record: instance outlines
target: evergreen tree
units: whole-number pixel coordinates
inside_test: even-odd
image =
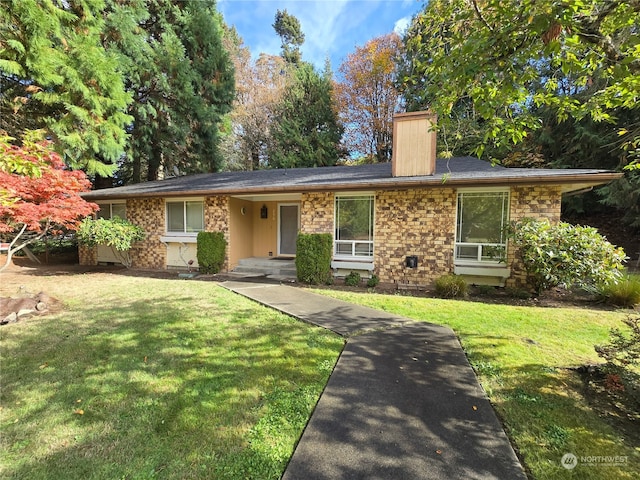
[[[273,143],[269,153],[269,166],[277,168],[327,166],[334,165],[342,154],[339,144],[344,130],[338,120],[332,97],[333,84],[328,72],[318,73],[310,63],[302,62],[294,71],[277,114],[273,134]]]
[[[90,174],[111,175],[124,149],[126,134],[124,127],[131,119],[125,112],[131,97],[125,92],[121,72],[116,58],[104,48],[101,42],[104,25],[102,0],[2,0],[0,10],[0,128],[16,139],[23,139],[26,130],[44,128],[67,163],[76,168],[83,168]]]
[[[118,55],[127,80],[126,88],[134,97],[130,112],[134,119],[130,129],[131,136],[128,147],[128,159],[123,164],[119,174],[121,182],[159,179],[162,171],[172,171],[174,166],[184,173],[215,171],[220,168],[221,160],[217,150],[219,125],[223,115],[230,110],[234,92],[233,67],[222,45],[222,20],[215,7],[215,1],[133,0],[124,4],[116,0],[110,0],[107,18],[108,30],[105,39],[109,49]]]
[[[340,156],[340,141],[344,130],[338,119],[337,112],[334,107],[333,84],[330,63],[326,64],[324,73],[318,73],[312,64],[302,62],[299,47],[304,43],[304,36],[297,18],[284,11],[278,10],[273,27],[282,40],[282,56],[289,67],[282,71],[287,77],[287,85],[276,111],[271,128],[271,141],[267,151],[269,166],[273,168],[290,168],[334,165]]]
[[[294,16],[289,14],[286,9],[282,11],[277,10],[273,27],[276,33],[281,39],[282,57],[289,63],[297,65],[301,60],[300,46],[304,43],[305,36],[301,29],[299,20]]]

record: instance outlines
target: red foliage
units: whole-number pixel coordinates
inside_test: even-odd
[[[621,378],[618,374],[610,374],[612,373],[606,375],[605,382],[605,387],[607,391],[612,392],[624,392],[625,388],[624,384]]]
[[[11,145],[6,139],[0,139],[0,233],[18,233],[25,224],[27,230],[42,234],[48,230],[64,228],[74,230],[81,220],[97,210],[98,206],[82,199],[79,194],[90,190],[91,185],[84,172],[67,170],[60,156],[52,150],[47,142],[26,143],[22,146]]]

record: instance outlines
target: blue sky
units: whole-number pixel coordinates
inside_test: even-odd
[[[422,9],[424,0],[228,0],[218,0],[218,8],[228,25],[234,25],[255,59],[262,52],[276,55],[280,54],[280,40],[272,27],[276,11],[285,9],[300,21],[305,40],[302,50],[303,59],[312,63],[321,69],[327,56],[331,59],[332,70],[336,72],[344,57],[371,39],[391,32],[404,29],[413,15]]]

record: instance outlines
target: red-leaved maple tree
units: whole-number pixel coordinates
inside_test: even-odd
[[[47,234],[65,230],[75,230],[82,219],[96,211],[97,205],[84,200],[79,194],[90,190],[91,185],[84,172],[68,170],[60,156],[52,150],[49,142],[38,142],[26,141],[20,146],[10,144],[10,137],[0,137],[0,240],[8,250],[5,264],[0,267],[0,272],[10,264],[13,254]]]

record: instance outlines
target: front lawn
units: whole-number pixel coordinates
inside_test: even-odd
[[[34,269],[27,275],[0,276],[0,297],[43,291],[63,302],[53,313],[0,327],[0,477],[20,479],[120,479],[185,478],[279,479],[343,346],[342,339],[241,298],[209,282],[159,279],[102,273],[79,274]],[[640,479],[640,433],[630,435],[610,420],[603,419],[585,399],[581,377],[569,367],[600,362],[592,346],[607,341],[609,329],[619,324],[627,313],[581,308],[543,308],[500,305],[425,298],[318,290],[322,293],[416,319],[452,326],[533,479]],[[586,460],[570,471],[562,467],[559,461],[566,452]],[[618,465],[603,464],[600,457],[617,457]]]
[[[98,273],[66,275],[28,275],[12,281],[1,275],[0,297],[44,290],[64,303],[55,313],[0,327],[0,451],[0,477],[16,479],[195,479],[228,478],[279,479],[343,347],[343,339],[241,298],[209,282],[154,279]]]
[[[621,430],[615,418],[604,420],[585,399],[583,384],[578,374],[570,367],[601,362],[594,350],[594,344],[607,342],[610,327],[622,325],[620,320],[630,313],[581,308],[549,308],[514,306],[392,295],[369,294],[329,290],[315,290],[319,293],[419,320],[449,326],[456,332],[469,359],[532,478],[537,479],[640,479],[640,412],[636,411],[635,419],[626,430]],[[578,466],[571,470],[561,467],[560,460],[568,452],[578,458]]]

